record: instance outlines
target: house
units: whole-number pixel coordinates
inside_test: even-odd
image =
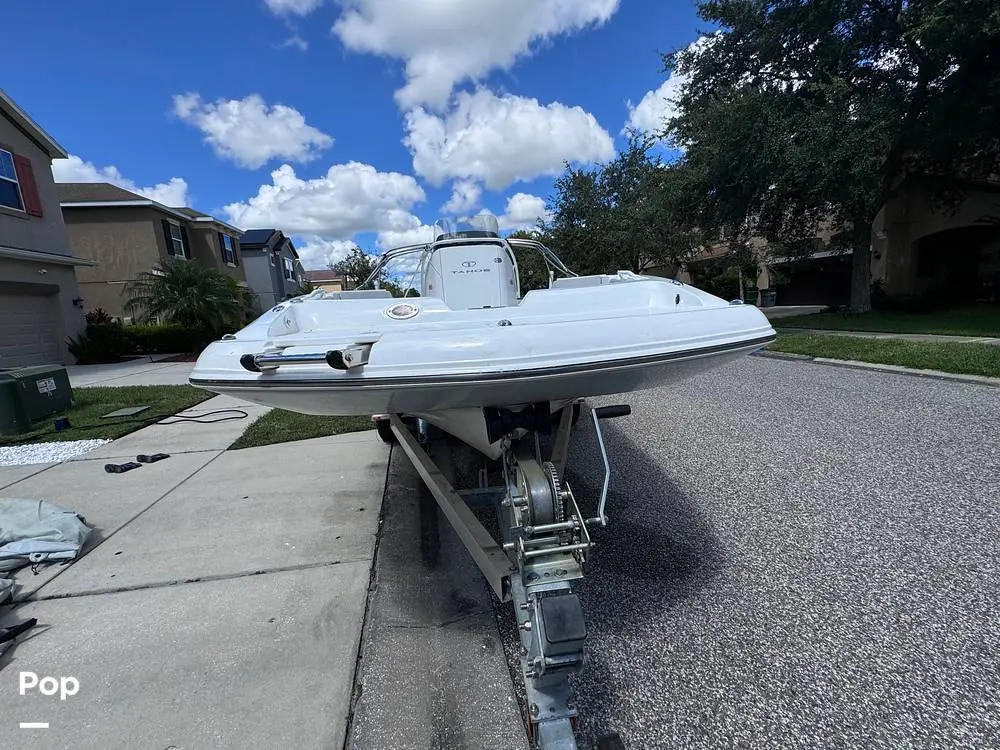
[[[311,270],[305,272],[305,278],[313,287],[323,289],[327,291],[336,292],[351,289],[353,285],[341,275],[332,270]]]
[[[72,364],[75,360],[67,349],[67,339],[83,330],[85,322],[75,271],[91,265],[90,261],[72,256],[51,168],[53,158],[67,158],[67,152],[37,124],[4,92],[0,89],[0,369],[45,364]]]
[[[884,303],[953,306],[1000,302],[1000,178],[974,181],[951,180],[949,184],[963,188],[961,198],[951,207],[942,207],[934,201],[931,179],[912,176],[901,182],[880,210],[871,227],[871,281],[879,290]],[[815,239],[816,251],[803,258],[787,258],[776,254],[762,238],[750,238],[760,261],[757,287],[775,290],[778,305],[844,305],[849,302],[852,276],[852,251],[845,237],[835,235],[825,221]],[[723,264],[728,248],[722,243],[702,251],[678,273],[678,278],[700,284]]]
[[[95,266],[79,270],[78,281],[87,311],[101,308],[114,317],[127,318],[122,293],[125,283],[136,278],[139,273],[152,271],[156,265],[169,260],[181,260],[201,263],[233,277],[243,286],[247,286],[239,248],[241,230],[205,213],[186,207],[171,207],[108,183],[57,183],[57,190],[71,248],[76,255],[97,262]]]
[[[248,230],[240,237],[240,249],[248,285],[253,292],[261,310],[265,310],[296,294],[305,280],[304,271],[292,241],[276,228]]]

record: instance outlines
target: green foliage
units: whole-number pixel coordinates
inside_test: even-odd
[[[517,262],[520,285],[520,292],[522,296],[531,290],[547,288],[549,282],[548,267],[540,254],[532,250],[527,250],[519,248],[513,248]],[[545,243],[547,239],[540,231],[517,230],[510,233],[508,237],[535,240]]]
[[[111,363],[120,361],[127,355],[139,355],[177,353],[198,354],[211,342],[226,333],[232,333],[238,329],[234,326],[225,326],[217,333],[201,327],[190,328],[177,324],[123,326],[120,322],[89,324],[83,333],[68,339],[68,348],[79,364]]]
[[[127,334],[131,352],[139,354],[188,353],[197,354],[209,343],[224,334],[237,331],[236,327],[225,327],[217,334],[201,328],[189,328],[176,324],[165,324],[161,325],[145,325],[127,326],[125,330]]]
[[[87,324],[109,323],[113,322],[113,318],[102,308],[96,308],[96,309],[85,314],[85,319]]]
[[[244,325],[254,305],[252,293],[231,277],[218,270],[192,261],[171,260],[154,268],[153,272],[142,272],[133,280],[127,283],[124,290],[125,308],[141,322],[147,323],[156,318],[192,329],[205,330],[216,336],[225,328]]]
[[[124,327],[118,322],[88,324],[83,333],[69,339],[67,345],[70,352],[75,358],[78,364],[95,364],[117,362],[129,351],[129,341]]]
[[[748,262],[741,263],[731,258],[721,258],[694,265],[689,268],[693,285],[707,292],[728,300],[743,298],[744,292],[751,291],[756,292],[757,269],[756,264]]]
[[[703,234],[685,213],[691,199],[687,169],[673,165],[664,165],[658,156],[650,156],[652,141],[633,132],[629,134],[628,146],[615,159],[592,170],[570,168],[556,181],[551,220],[544,225],[545,241],[571,269],[579,273],[606,273],[624,269],[642,273],[652,270],[670,270],[697,253],[703,243]]]
[[[666,66],[686,77],[676,116],[666,127],[670,139],[685,146],[684,160],[705,203],[695,207],[703,226],[724,230],[738,241],[753,233],[784,244],[783,253],[805,253],[824,222],[853,248],[852,308],[859,311],[870,307],[870,227],[878,211],[907,176],[936,175],[935,194],[944,204],[962,192],[956,178],[974,178],[996,172],[1000,162],[996,133],[1000,123],[1000,56],[988,52],[1000,48],[1000,4],[986,0],[957,3],[906,3],[901,0],[846,0],[836,3],[783,0],[699,0],[699,15],[720,29],[697,46],[665,57]]]
[[[337,263],[330,265],[330,269],[341,275],[357,288],[368,279],[374,271],[380,259],[377,255],[365,252],[359,246],[354,246],[346,257]],[[395,297],[403,297],[406,292],[399,283],[388,275],[387,269],[383,268],[377,279],[380,288],[387,290]]]

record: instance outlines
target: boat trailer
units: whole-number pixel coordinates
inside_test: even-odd
[[[490,484],[490,473],[485,466],[478,471],[478,487],[457,489],[445,435],[421,419],[413,420],[398,414],[374,416],[382,440],[399,443],[502,604],[512,600],[520,639],[520,663],[526,695],[527,715],[524,720],[530,744],[539,750],[576,750],[577,711],[572,700],[569,677],[586,666],[586,624],[578,595],[572,585],[583,578],[587,555],[594,546],[588,527],[608,525],[605,510],[610,479],[610,466],[599,421],[632,413],[628,405],[605,406],[590,410],[604,469],[604,480],[595,517],[584,517],[564,473],[571,431],[580,414],[583,399],[578,399],[551,415],[548,403],[534,404],[519,410],[484,409],[491,440],[500,439],[502,484]],[[472,507],[494,506],[502,539],[498,541],[480,522]],[[551,434],[554,420],[558,419],[549,460],[542,460],[539,434]],[[614,732],[597,740],[599,750],[625,750],[620,738]]]

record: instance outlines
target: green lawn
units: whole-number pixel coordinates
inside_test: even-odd
[[[371,417],[345,417],[308,415],[279,409],[272,409],[252,423],[236,441],[230,446],[231,450],[327,436],[375,429]]]
[[[804,328],[902,333],[918,333],[952,335],[1000,337],[1000,307],[978,307],[925,313],[905,313],[873,312],[857,314],[822,313],[776,319],[773,326],[783,328]]]
[[[145,426],[153,419],[161,419],[165,415],[173,415],[208,399],[216,395],[204,390],[185,385],[165,385],[161,386],[137,386],[78,388],[73,391],[75,406],[61,414],[52,416],[37,424],[33,431],[16,435],[0,435],[0,446],[5,446],[29,443],[91,439],[115,439]],[[101,415],[126,407],[149,405],[148,409],[134,417],[110,419],[100,419]],[[59,432],[55,431],[54,422],[57,416],[67,416],[72,428]]]
[[[801,333],[780,333],[775,341],[766,348],[771,350],[820,357],[897,365],[914,368],[936,370],[953,373],[1000,377],[1000,347],[985,344],[965,343],[914,342],[895,339],[881,339]]]

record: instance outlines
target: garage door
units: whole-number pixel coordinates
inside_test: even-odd
[[[57,320],[57,296],[47,296],[0,293],[0,368],[7,368],[56,363],[61,361]]]

